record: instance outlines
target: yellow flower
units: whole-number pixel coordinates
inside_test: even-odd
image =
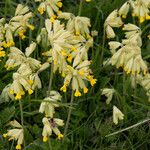
[[[86,0],[86,2],[91,2],[93,0]]]
[[[55,19],[55,16],[53,16],[50,18],[50,22],[53,23],[54,23]]]
[[[69,54],[67,60],[70,64],[71,63],[73,58],[71,54]]]
[[[16,100],[20,100],[22,97],[23,96],[19,93],[17,93],[15,97]]]
[[[59,140],[60,140],[64,137],[63,134],[60,133],[57,135]]]
[[[63,120],[56,118],[51,118],[53,119],[44,117],[42,121],[44,126],[43,129],[42,135],[43,137],[43,142],[46,142],[47,141],[49,136],[51,136],[53,130],[53,132],[58,136],[58,140],[59,139],[63,138],[63,136],[58,128],[58,126],[63,126],[64,124]]]
[[[82,94],[78,91],[80,90],[76,90],[75,95],[75,97],[80,97],[81,95]]]
[[[33,85],[33,80],[28,80],[28,83],[31,85]]]
[[[30,30],[34,30],[35,28],[33,25],[29,24],[27,24],[27,26]]]
[[[47,142],[48,140],[47,136],[43,136],[43,142]]]
[[[12,120],[9,124],[14,127],[16,128],[8,130],[7,134],[4,135],[7,135],[9,137],[9,141],[12,140],[16,140],[17,142],[16,149],[19,150],[21,149],[21,144],[23,143],[24,139],[24,131],[21,125],[15,120],[13,122]]]
[[[119,15],[123,17],[121,18],[126,18],[127,15],[129,11],[130,5],[130,3],[129,2],[125,2],[121,7],[119,10]]]
[[[83,92],[86,94],[88,92],[88,88],[84,87]]]
[[[5,51],[0,51],[0,57],[4,57],[6,55]]]
[[[7,134],[3,134],[3,137],[6,138],[7,136]]]
[[[41,15],[45,12],[45,9],[41,7],[40,8],[39,6],[38,11]]]
[[[49,0],[51,1],[47,0],[41,0],[43,1],[39,0],[41,1],[38,0],[34,0],[37,2],[41,2],[38,8],[38,12],[42,15],[46,10],[47,15],[48,13],[49,18],[53,17],[54,16],[52,15],[59,14],[60,13],[60,9],[63,5],[61,1],[62,0]],[[55,18],[51,18],[53,19]]]
[[[61,3],[63,2],[57,2],[57,6],[60,8],[61,8],[63,4]]]
[[[146,20],[145,19],[144,17],[139,17],[139,22],[142,23]]]
[[[19,36],[22,40],[26,38],[27,37],[23,34],[27,31],[23,29],[19,31],[18,34]]]
[[[16,150],[21,150],[21,145],[19,144],[16,145]]]
[[[64,92],[66,92],[67,91],[66,86],[67,85],[63,85],[60,90]]]
[[[41,113],[45,113],[46,114],[46,118],[47,117],[53,118],[53,116],[55,112],[55,108],[60,106],[58,105],[60,104],[55,104],[60,101],[61,101],[61,96],[58,92],[54,91],[50,91],[50,96],[45,98],[42,102],[40,106],[39,111]]]
[[[137,0],[135,1],[130,1],[130,2],[132,9],[132,16],[135,16],[139,18],[139,22],[142,23],[146,20],[149,20],[150,19],[149,14],[150,13],[149,8],[149,1],[147,0]]]
[[[93,76],[88,76],[91,86],[94,86],[96,83],[97,79],[94,79]]]
[[[28,90],[29,95],[31,95],[33,92],[33,90],[31,89]]]

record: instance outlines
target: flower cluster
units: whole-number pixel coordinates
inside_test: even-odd
[[[35,0],[35,2],[40,2],[40,4],[38,8],[38,12],[42,15],[43,15],[45,11],[46,11],[46,12],[48,15],[51,21],[54,22],[54,21],[57,17],[57,15],[61,13],[60,8],[61,8],[63,4],[62,4],[61,0],[50,0],[52,1],[46,0]]]
[[[146,64],[143,60],[141,54],[141,49],[142,43],[141,36],[141,32],[140,28],[133,24],[129,24],[131,23],[124,25],[123,29],[125,32],[125,39],[122,40],[122,43],[115,41],[113,41],[109,42],[110,48],[113,54],[111,61],[112,65],[116,65],[117,68],[121,67],[125,70],[127,74],[131,73],[134,74],[138,74],[141,70],[144,74],[144,75],[146,74],[148,69]]]
[[[16,100],[20,100],[25,93],[25,91],[29,91],[27,92],[31,95],[35,89],[36,88],[41,88],[41,81],[38,75],[41,71],[45,70],[50,65],[47,63],[43,63],[45,64],[41,65],[41,62],[31,57],[30,56],[35,49],[36,47],[36,43],[32,42],[29,47],[28,46],[25,50],[25,54],[20,50],[16,47],[12,47],[10,48],[10,52],[8,56],[8,59],[5,66],[8,69],[13,68],[18,66],[17,72],[13,73],[13,83],[6,87],[9,89],[9,95],[14,95]],[[4,90],[7,92],[8,92],[8,90]],[[13,96],[11,96],[12,99]]]
[[[149,11],[150,7],[150,1],[148,0],[129,0],[123,4],[119,10],[119,14],[122,18],[126,18],[131,7],[132,16],[135,17],[137,17],[138,18],[140,23],[142,23],[146,20],[150,20],[150,9]]]
[[[150,83],[147,62],[143,60],[142,55],[142,33],[141,28],[134,24],[130,23],[125,23],[125,19],[129,14],[127,13],[131,12],[133,17],[138,17],[139,22],[142,23],[146,20],[149,20],[150,18],[149,14],[150,2],[149,0],[129,0],[123,4],[120,9],[117,9],[110,13],[108,17],[106,19],[104,26],[105,31],[107,39],[111,39],[108,43],[110,51],[112,55],[113,56],[102,64],[111,64],[116,66],[116,68],[122,67],[124,71],[128,74],[130,74],[132,81],[134,80],[134,84],[140,84],[147,92],[147,96],[150,97],[149,89],[150,85]],[[118,120],[123,120],[124,116],[120,110],[115,106],[113,108],[113,122],[118,125]],[[110,103],[111,100],[115,91],[114,89],[110,89],[106,88],[102,90],[102,94],[100,95],[104,95],[107,97],[106,104]],[[117,31],[121,30],[124,34],[124,38],[122,34],[121,35],[121,39],[119,35],[116,35]],[[118,40],[112,40],[112,39],[116,38]],[[134,19],[136,24],[137,21]]]
[[[63,134],[61,134],[60,129],[59,131],[58,126],[63,126],[64,124],[63,120],[56,118],[54,118],[55,110],[56,107],[59,107],[58,101],[61,101],[61,96],[58,92],[54,91],[50,91],[50,92],[49,96],[44,99],[40,106],[39,112],[44,113],[45,113],[45,116],[42,121],[44,126],[42,134],[43,136],[43,142],[45,142],[49,139],[47,138],[52,135],[52,131],[58,136],[58,140],[59,139],[63,138]]]
[[[106,29],[106,34],[108,39],[114,38],[116,36],[114,31],[113,28],[118,28],[122,26],[123,24],[123,22],[121,18],[118,14],[119,14],[118,10],[114,10],[111,14],[110,13],[106,20],[104,25],[105,31]]]
[[[7,138],[8,137],[10,142],[10,140],[16,140],[17,141],[16,150],[21,150],[21,145],[23,144],[24,138],[24,130],[22,126],[15,120],[13,121],[12,121],[8,124],[11,125],[13,127],[15,127],[15,129],[12,129],[8,130],[8,132],[4,134],[3,135],[4,138]]]
[[[29,13],[29,9],[28,7],[21,4],[19,4],[16,9],[15,16],[10,19],[8,23],[6,23],[6,20],[4,18],[0,19],[0,31],[1,35],[0,40],[0,47],[8,48],[13,46],[15,45],[14,41],[14,37],[17,36],[18,36],[22,39],[26,38],[25,37],[24,33],[25,33],[27,28],[31,28],[29,29],[34,30],[34,26],[29,23],[29,21],[33,16],[33,15],[30,11]]]
[[[64,80],[64,84],[61,88],[62,92],[66,92],[67,88],[71,81],[72,87],[72,88],[75,92],[75,97],[81,96],[80,89],[83,89],[83,92],[86,93],[88,92],[85,81],[89,81],[90,82],[92,86],[96,83],[96,79],[94,79],[90,66],[91,62],[88,59],[88,52],[89,48],[93,45],[93,38],[91,37],[89,28],[90,26],[90,21],[88,18],[84,17],[78,17],[80,16],[75,17],[72,13],[62,12],[58,17],[60,20],[56,20],[52,22],[48,19],[45,20],[45,27],[41,32],[37,39],[38,43],[45,43],[44,38],[43,40],[44,35],[47,35],[48,39],[47,46],[48,46],[50,50],[43,53],[43,55],[48,57],[48,61],[54,64],[54,73],[58,70],[61,75],[65,78]],[[69,21],[65,24],[62,24],[61,25],[61,19],[65,19]]]
[[[0,19],[0,57],[4,57],[6,55],[4,49],[7,48],[8,56],[5,65],[6,71],[12,71],[12,82],[7,85],[3,90],[0,97],[6,101],[12,100],[22,100],[26,93],[30,95],[38,88],[42,88],[42,83],[39,74],[45,70],[51,65],[52,70],[51,74],[59,72],[64,80],[63,86],[59,87],[61,91],[66,92],[70,84],[74,94],[77,97],[81,96],[81,89],[84,93],[88,93],[88,81],[92,87],[97,81],[94,77],[91,69],[90,68],[91,62],[89,59],[88,53],[89,49],[93,46],[93,36],[97,34],[96,32],[90,32],[91,23],[90,25],[90,19],[86,17],[76,16],[70,13],[59,11],[63,4],[62,4],[61,0],[35,0],[35,2],[39,2],[38,12],[42,15],[45,11],[46,13],[45,17],[41,17],[44,21],[45,25],[38,34],[35,41],[33,38],[34,42],[30,42],[29,47],[24,47],[22,43],[26,36],[27,29],[34,30],[34,26],[30,24],[30,20],[33,16],[28,7],[21,4],[17,6],[14,17],[13,17],[7,22],[5,18]],[[53,131],[59,139],[63,139],[63,135],[58,128],[64,125],[63,120],[56,117],[55,112],[56,108],[60,107],[61,96],[58,92],[54,91],[50,88],[47,94],[47,97],[42,100],[39,110],[40,113],[44,113],[44,117],[42,120],[43,126],[43,130],[42,134],[43,138],[43,142],[46,142]],[[22,124],[21,126],[16,120],[10,123],[15,129],[10,130],[3,136],[17,141],[16,149],[21,149],[21,146],[24,140],[23,116],[22,103],[23,102],[19,101],[20,105],[20,108]],[[42,53],[39,57],[35,56],[37,48],[39,50],[41,48]],[[19,49],[16,40],[20,39],[19,40]],[[85,1],[89,2],[92,0],[87,0]]]
[[[148,101],[150,101],[150,74],[149,73],[145,76],[138,75],[136,78],[136,83],[140,85],[146,90],[146,94],[148,97]]]
[[[150,14],[149,16],[150,12],[150,9],[149,11],[150,7],[150,0],[134,0],[136,1],[131,0],[130,2],[132,9],[132,16],[134,17],[138,17],[140,23],[142,23],[146,20],[150,20]]]

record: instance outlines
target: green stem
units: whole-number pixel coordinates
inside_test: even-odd
[[[21,124],[24,132],[24,123],[23,110],[22,101],[20,99],[19,101],[20,112],[21,118]],[[24,142],[24,150],[25,148],[25,138],[23,144]]]
[[[5,20],[7,18],[8,8],[8,0],[5,0],[5,7],[4,12]]]
[[[117,134],[128,130],[136,127],[140,125],[150,121],[150,118],[142,121],[141,121],[138,123],[126,128],[118,131],[105,136],[105,137],[109,137]]]
[[[100,66],[102,66],[103,60],[103,58],[105,47],[104,48],[105,44],[106,36],[105,28],[104,26],[103,35],[102,48],[100,59]]]
[[[49,84],[48,87],[47,96],[50,96],[50,92],[52,88],[52,84],[53,76],[53,71],[54,65],[52,61],[50,72]],[[52,150],[52,145],[51,144],[50,137],[48,140],[49,150]]]
[[[49,150],[52,150],[52,145],[51,144],[50,137],[48,141]]]
[[[83,4],[83,0],[80,0],[79,8],[78,15],[79,17],[81,15]]]
[[[48,96],[50,96],[50,92],[52,88],[52,84],[53,76],[53,72],[54,64],[52,62],[51,66],[50,75],[48,89]]]
[[[126,82],[126,74],[127,73],[123,72],[123,96],[125,99],[126,91],[126,86],[125,88]]]
[[[22,49],[22,42],[20,38],[19,39],[19,45],[21,51]]]
[[[72,90],[71,98],[70,107],[68,113],[66,124],[64,131],[64,138],[65,140],[65,136],[66,136],[69,125],[70,120],[71,116],[73,103],[74,99],[74,91]]]
[[[14,143],[14,139],[13,142],[12,142],[10,150],[13,150]]]

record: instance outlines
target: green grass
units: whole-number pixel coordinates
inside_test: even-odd
[[[122,70],[115,69],[113,66],[102,66],[102,61],[111,56],[107,44],[107,40],[103,41],[103,25],[106,18],[111,11],[117,8],[119,8],[124,1],[116,0],[94,0],[90,3],[84,3],[81,11],[81,15],[91,18],[92,30],[96,30],[100,33],[95,38],[94,46],[89,55],[93,62],[92,69],[97,80],[95,87],[90,89],[88,94],[79,98],[74,100],[74,104],[68,131],[67,136],[64,142],[57,140],[54,135],[50,138],[52,147],[53,150],[149,150],[150,144],[150,122],[148,121],[128,130],[106,137],[110,134],[125,129],[146,119],[150,118],[150,106],[144,91],[139,85],[134,90],[131,86],[130,76],[123,74]],[[40,105],[38,99],[42,99],[45,95],[45,92],[48,86],[48,76],[49,72],[45,71],[41,76],[42,83],[46,83],[45,85],[38,93],[31,97],[31,101],[29,104],[29,97],[26,97],[24,101],[22,102],[24,107],[24,115],[26,150],[50,150],[48,143],[42,143],[42,115],[37,112]],[[6,125],[10,120],[15,119],[20,120],[20,111],[18,102],[12,102],[12,101],[4,103],[0,100],[0,150],[13,150],[15,145],[14,143],[8,141],[1,136],[8,128]],[[27,3],[30,7],[32,11],[38,6],[33,1],[12,0],[4,0],[0,2],[0,17],[11,17],[14,13],[17,3]],[[117,105],[125,115],[125,119],[118,124],[117,126],[112,123],[112,105]],[[113,97],[111,104],[107,105],[105,102],[106,98],[101,95],[101,89],[105,87],[112,87],[116,89],[117,95]],[[0,92],[12,79],[12,71],[7,72],[0,67]],[[71,0],[64,0],[64,10],[71,12],[77,15],[79,8],[79,1]],[[143,55],[148,62],[149,59],[150,51],[149,49],[150,41],[144,40]],[[62,108],[57,110],[58,117],[63,118],[66,122],[68,107],[61,107]],[[61,77],[54,76],[52,87],[56,90],[61,86],[62,81]],[[26,43],[30,43],[36,36],[38,31],[38,26],[35,27],[37,32],[33,31],[28,33],[30,38],[26,40]],[[66,102],[65,95],[63,95],[63,103],[69,103],[71,92],[67,93],[68,98]],[[38,53],[33,55],[38,58],[40,52],[40,48]],[[40,19],[37,19],[33,22],[39,24]],[[23,49],[27,44],[23,45]],[[65,128],[61,128],[62,132]],[[44,22],[40,25],[43,26]]]

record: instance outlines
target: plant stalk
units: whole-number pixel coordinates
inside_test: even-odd
[[[21,124],[24,132],[24,122],[23,109],[22,101],[20,99],[19,101],[20,112],[21,120]],[[25,148],[25,138],[23,142],[24,144],[24,150]]]
[[[74,99],[74,91],[72,89],[71,100],[70,105],[67,118],[66,125],[64,131],[64,140],[67,133],[68,129],[71,116],[73,103]]]

